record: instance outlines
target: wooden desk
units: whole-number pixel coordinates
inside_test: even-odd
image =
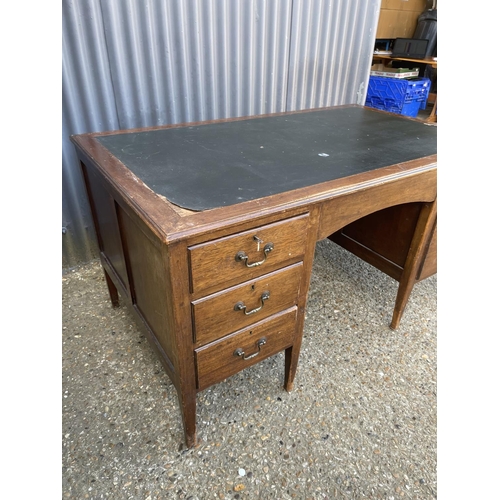
[[[285,351],[285,390],[292,390],[301,344],[305,310],[316,241],[331,237],[400,281],[392,325],[396,328],[414,283],[435,271],[436,183],[436,129],[414,120],[356,105],[291,113],[117,132],[92,133],[71,137],[79,156],[95,224],[103,269],[113,305],[117,305],[120,293],[159,356],[178,393],[188,447],[196,443],[196,393],[280,351]]]
[[[373,56],[373,61],[380,60],[383,64],[387,66],[389,62],[394,61],[401,61],[413,63],[423,64],[427,64],[436,69],[437,71],[437,60],[435,60],[431,57],[423,59],[403,58],[392,58],[391,55],[374,53]],[[437,93],[429,96],[429,102],[433,102],[433,107],[429,116],[425,121],[428,122],[437,122]]]

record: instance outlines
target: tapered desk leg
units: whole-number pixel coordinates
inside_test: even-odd
[[[185,441],[187,448],[193,447],[197,444],[196,427],[196,393],[183,393],[179,389],[178,396],[182,417],[185,437]]]
[[[104,273],[107,286],[112,305],[114,307],[118,307],[119,305],[119,295],[117,289],[106,270],[103,268]]]
[[[295,376],[298,363],[298,358],[300,350],[300,346],[293,346],[285,349],[285,373],[284,388],[287,392],[291,392],[293,389],[293,384]]]
[[[421,210],[417,224],[402,274],[397,294],[395,307],[391,323],[390,328],[394,330],[398,328],[400,322],[405,308],[412,290],[417,278],[417,274],[423,259],[425,251],[427,245],[436,221],[437,213],[437,199],[433,202],[424,204]]]
[[[288,392],[292,392],[294,380],[296,374],[301,347],[302,343],[308,292],[310,284],[312,270],[316,245],[316,237],[320,213],[318,209],[314,209],[310,211],[310,223],[313,230],[311,233],[315,236],[308,239],[304,253],[302,282],[300,288],[300,296],[298,299],[298,307],[296,321],[296,331],[293,345],[285,350],[285,366],[284,389]]]
[[[291,392],[293,389],[293,384],[297,369],[301,346],[303,332],[304,314],[299,313],[298,322],[298,331],[296,334],[296,339],[293,345],[285,350],[285,369],[284,388],[287,392]],[[304,308],[299,308],[303,311],[304,311]]]

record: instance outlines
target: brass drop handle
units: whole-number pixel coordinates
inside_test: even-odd
[[[248,356],[246,356],[244,351],[240,348],[236,349],[233,354],[236,356],[240,357],[244,360],[248,360],[256,356],[260,353],[261,347],[267,343],[267,339],[264,337],[260,339],[259,339],[257,343],[258,351]]]
[[[246,316],[250,315],[255,313],[259,311],[263,308],[264,304],[264,301],[269,299],[270,297],[270,291],[266,291],[262,293],[261,298],[261,305],[258,307],[249,311],[247,311],[247,307],[244,303],[240,301],[235,304],[234,306],[234,310],[237,311],[243,311]]]
[[[263,264],[266,260],[268,255],[274,248],[274,244],[271,242],[265,245],[263,249],[264,257],[261,261],[258,261],[253,263],[249,263],[247,254],[243,251],[238,251],[234,259],[239,262],[244,262],[245,266],[249,268],[255,267]],[[259,240],[255,236],[254,239]]]

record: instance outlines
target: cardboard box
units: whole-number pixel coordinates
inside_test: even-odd
[[[376,38],[411,38],[415,31],[417,24],[417,20],[419,16],[426,8],[426,0],[382,0],[378,26],[376,34]]]
[[[427,0],[381,0],[381,9],[396,10],[401,10],[417,12],[422,13],[426,8]]]
[[[388,77],[401,79],[415,77],[419,77],[419,72],[418,68],[409,69],[409,68],[387,68],[383,71],[379,70],[371,70],[370,74],[374,76]]]

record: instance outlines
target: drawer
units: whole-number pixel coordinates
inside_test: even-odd
[[[194,294],[208,289],[215,290],[253,278],[298,260],[302,260],[307,234],[309,215],[305,214],[300,216],[260,227],[234,235],[190,247],[189,252],[191,276],[191,290]]]
[[[292,345],[295,337],[297,308],[294,307],[237,332],[222,339],[195,350],[198,389],[202,390],[213,384],[218,382],[283,350]]]
[[[195,341],[198,346],[223,337],[228,334],[297,304],[303,270],[303,264],[301,262],[280,270],[257,278],[193,302],[192,305]]]

